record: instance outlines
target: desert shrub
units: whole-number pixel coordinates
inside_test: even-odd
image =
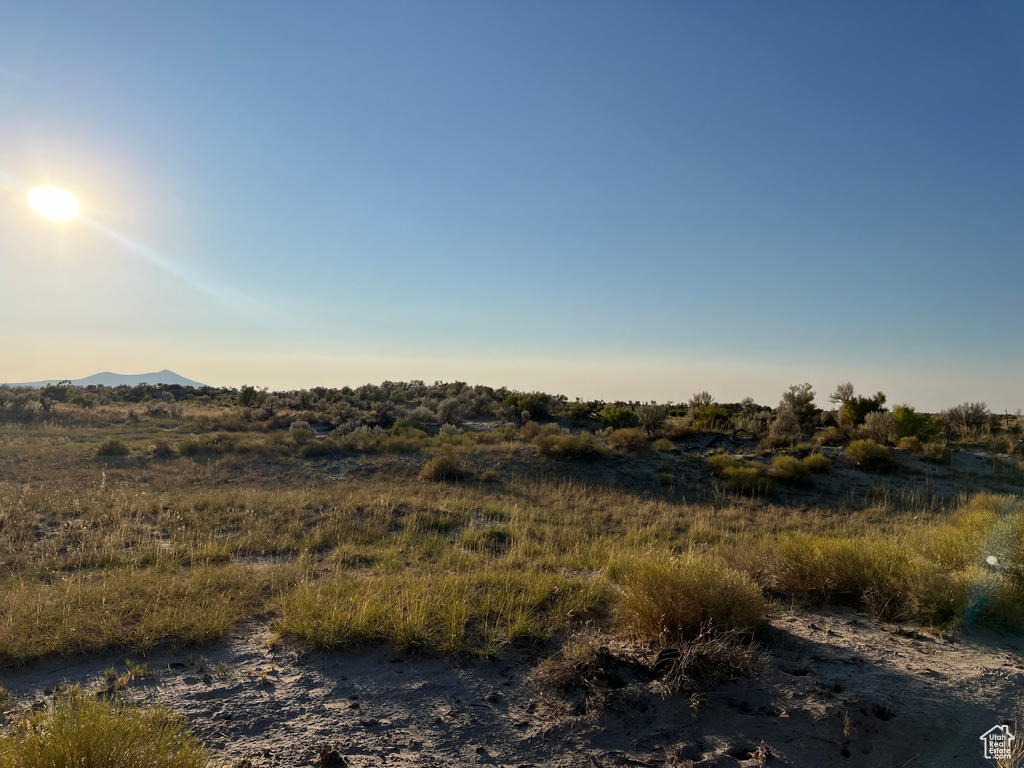
[[[829,426],[816,433],[813,439],[814,443],[820,446],[839,447],[843,446],[850,442],[850,435],[848,431],[836,426]]]
[[[705,553],[689,553],[677,559],[646,558],[632,563],[622,569],[622,590],[616,610],[616,621],[621,630],[637,641],[665,646],[697,637],[705,630],[752,632],[766,623],[768,618],[768,605],[760,589],[749,576],[730,567],[721,559]]]
[[[594,458],[602,453],[601,447],[594,435],[588,432],[570,435],[558,434],[539,435],[533,439],[533,443],[540,455],[571,459],[581,459]]]
[[[653,436],[661,430],[666,422],[668,414],[667,408],[651,403],[652,404],[637,406],[636,413],[639,424],[649,436]]]
[[[763,466],[755,464],[727,468],[723,473],[723,487],[728,492],[746,496],[759,497],[770,496],[774,490],[774,483]]]
[[[565,418],[576,424],[585,424],[593,411],[591,404],[577,400],[566,405],[564,411]]]
[[[812,453],[803,459],[804,465],[813,473],[817,474],[830,472],[832,467],[832,460],[823,454],[819,453]]]
[[[714,403],[715,399],[708,391],[702,391],[693,395],[688,402],[688,409],[692,412],[703,406],[707,406]]]
[[[463,462],[453,454],[442,454],[431,459],[425,464],[418,475],[420,479],[437,482],[444,481],[455,481],[466,478],[469,474]]]
[[[891,445],[894,441],[895,431],[892,413],[880,411],[872,411],[865,415],[864,423],[862,429],[863,434],[870,439],[885,445]]]
[[[872,397],[854,396],[844,402],[840,410],[840,425],[855,426],[863,424],[868,413],[883,411],[886,397],[881,391]]]
[[[871,440],[863,439],[851,442],[847,447],[845,452],[848,458],[857,466],[868,471],[884,473],[891,471],[896,467],[890,449]]]
[[[635,427],[639,423],[639,419],[636,413],[627,408],[609,406],[602,409],[599,415],[602,425],[615,429],[622,429]]]
[[[314,434],[312,429],[307,421],[293,421],[289,427],[289,436],[295,443],[300,446],[313,439]]]
[[[702,430],[719,430],[727,428],[732,418],[732,414],[722,406],[713,403],[711,404],[701,405],[695,408],[691,409],[690,414],[692,418],[692,425],[695,429]]]
[[[668,427],[665,433],[666,438],[673,441],[683,440],[693,436],[696,433],[692,426],[682,423],[677,422]]]
[[[547,396],[542,393],[512,393],[500,402],[499,413],[505,420],[518,424],[523,424],[530,420],[536,420],[547,419],[550,415]]]
[[[177,453],[174,447],[166,440],[160,439],[155,442],[151,447],[151,455],[155,458],[167,459],[175,457]]]
[[[798,416],[791,410],[787,408],[780,408],[769,427],[768,434],[764,441],[767,446],[777,446],[789,444],[800,439],[801,435],[801,425]]]
[[[108,457],[125,456],[129,454],[130,450],[127,444],[120,440],[113,438],[109,438],[101,443],[97,449],[96,455],[100,457]]]
[[[989,425],[990,413],[984,402],[966,402],[950,409],[942,415],[953,431],[963,438],[972,436]]]
[[[215,434],[198,438],[189,438],[182,441],[178,444],[178,451],[180,455],[194,458],[216,456],[235,452],[235,439],[228,434]]]
[[[780,401],[779,411],[787,410],[792,412],[797,418],[801,428],[807,427],[811,425],[820,411],[813,403],[815,394],[810,383],[799,385],[791,385],[783,394]]]
[[[914,407],[907,405],[900,405],[895,408],[892,413],[894,437],[898,438],[913,437],[922,442],[926,442],[934,440],[942,434],[942,424],[930,414],[924,413],[917,413]]]
[[[653,442],[652,446],[655,450],[662,451],[671,451],[675,449],[675,445],[672,441],[665,438],[659,438]]]
[[[771,466],[771,476],[783,483],[799,486],[808,486],[812,484],[811,471],[801,460],[791,456],[777,456],[772,459]]]
[[[643,430],[636,428],[614,429],[607,437],[609,444],[614,448],[630,451],[637,451],[647,445],[647,437]]]
[[[10,731],[0,736],[0,765],[4,768],[56,768],[62,766],[80,766],[91,768],[207,768],[211,758],[199,740],[190,734],[184,718],[163,707],[145,709],[117,700],[100,699],[76,689],[56,696],[50,706],[30,712],[14,725]]]
[[[914,455],[919,455],[923,445],[920,439],[916,436],[910,436],[902,437],[897,445],[898,450]]]
[[[406,417],[399,417],[391,428],[392,434],[410,437],[428,437],[429,431],[424,422],[414,418]]]
[[[922,445],[920,451],[920,458],[938,463],[945,463],[950,460],[951,452],[948,446],[945,442],[929,442]]]
[[[743,466],[743,462],[733,456],[726,454],[718,454],[709,457],[707,460],[707,465],[710,471],[715,475],[722,476],[727,469]]]

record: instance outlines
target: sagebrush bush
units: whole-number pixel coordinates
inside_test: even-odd
[[[427,461],[418,475],[419,479],[437,482],[444,481],[456,481],[468,477],[469,473],[463,462],[453,454],[442,454]]]
[[[828,457],[821,453],[813,453],[803,458],[803,463],[811,472],[817,474],[830,472],[832,467],[832,460]]]
[[[706,630],[752,632],[768,621],[769,607],[760,589],[749,576],[730,567],[718,557],[703,553],[689,553],[676,559],[647,558],[633,562],[621,568],[622,591],[616,611],[616,621],[621,630],[637,641],[665,646],[694,638]]]
[[[627,408],[610,406],[603,408],[599,415],[602,425],[616,429],[630,428],[635,426],[639,423],[639,419],[636,413]]]
[[[830,426],[821,430],[814,435],[813,442],[820,446],[839,447],[844,446],[849,443],[851,438],[849,432],[842,428],[835,426]]]
[[[798,486],[808,486],[812,484],[811,470],[800,460],[791,456],[777,456],[772,459],[771,468],[771,476],[783,483]]]
[[[868,439],[852,441],[845,450],[847,457],[857,466],[869,471],[883,473],[892,472],[896,465],[890,450],[886,447]]]
[[[923,445],[921,440],[916,436],[908,436],[906,437],[902,437],[897,445],[898,450],[914,455],[919,455]]]
[[[920,451],[920,458],[939,463],[944,463],[948,462],[951,456],[951,452],[948,446],[945,442],[929,442],[922,445]]]
[[[648,441],[647,436],[644,431],[638,428],[625,428],[613,430],[607,437],[608,442],[612,447],[628,451],[637,451],[646,446]]]
[[[130,448],[122,441],[114,438],[110,438],[101,443],[96,452],[97,456],[104,457],[127,456],[130,452]]]
[[[569,435],[561,434],[542,434],[534,438],[533,443],[540,455],[569,459],[582,459],[593,458],[602,454],[602,449],[594,435],[588,432]]]
[[[75,766],[92,768],[207,768],[211,759],[199,740],[190,734],[184,719],[165,708],[144,709],[116,700],[99,699],[76,688],[55,698],[51,705],[43,709],[29,712],[6,733],[0,735],[0,768],[61,768]]]

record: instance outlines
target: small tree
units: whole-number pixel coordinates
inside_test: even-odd
[[[947,422],[951,428],[963,437],[968,436],[989,425],[990,413],[985,402],[966,402],[948,410],[944,415]]]
[[[696,410],[703,406],[709,406],[715,402],[715,398],[707,391],[702,391],[693,395],[688,402],[688,408],[692,410]]]
[[[813,403],[815,394],[810,383],[805,383],[801,385],[791,385],[783,394],[778,409],[791,411],[797,418],[801,427],[808,427],[820,411]]]
[[[854,397],[854,385],[850,382],[845,382],[837,385],[836,391],[829,396],[829,400],[833,403],[840,404],[845,404]]]

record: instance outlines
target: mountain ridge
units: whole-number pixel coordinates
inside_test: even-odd
[[[122,385],[135,386],[142,383],[154,385],[158,384],[186,386],[200,388],[208,385],[186,378],[168,369],[160,371],[138,374],[121,374],[110,372],[101,372],[79,379],[70,380],[71,385],[80,386],[98,385],[115,387]],[[52,379],[33,382],[12,383],[7,386],[35,387],[37,388],[58,383],[67,379]]]

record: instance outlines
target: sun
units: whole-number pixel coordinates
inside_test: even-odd
[[[68,191],[52,188],[39,188],[31,190],[28,196],[28,201],[35,211],[42,216],[57,221],[68,221],[75,218],[79,211],[79,205],[77,199]]]

